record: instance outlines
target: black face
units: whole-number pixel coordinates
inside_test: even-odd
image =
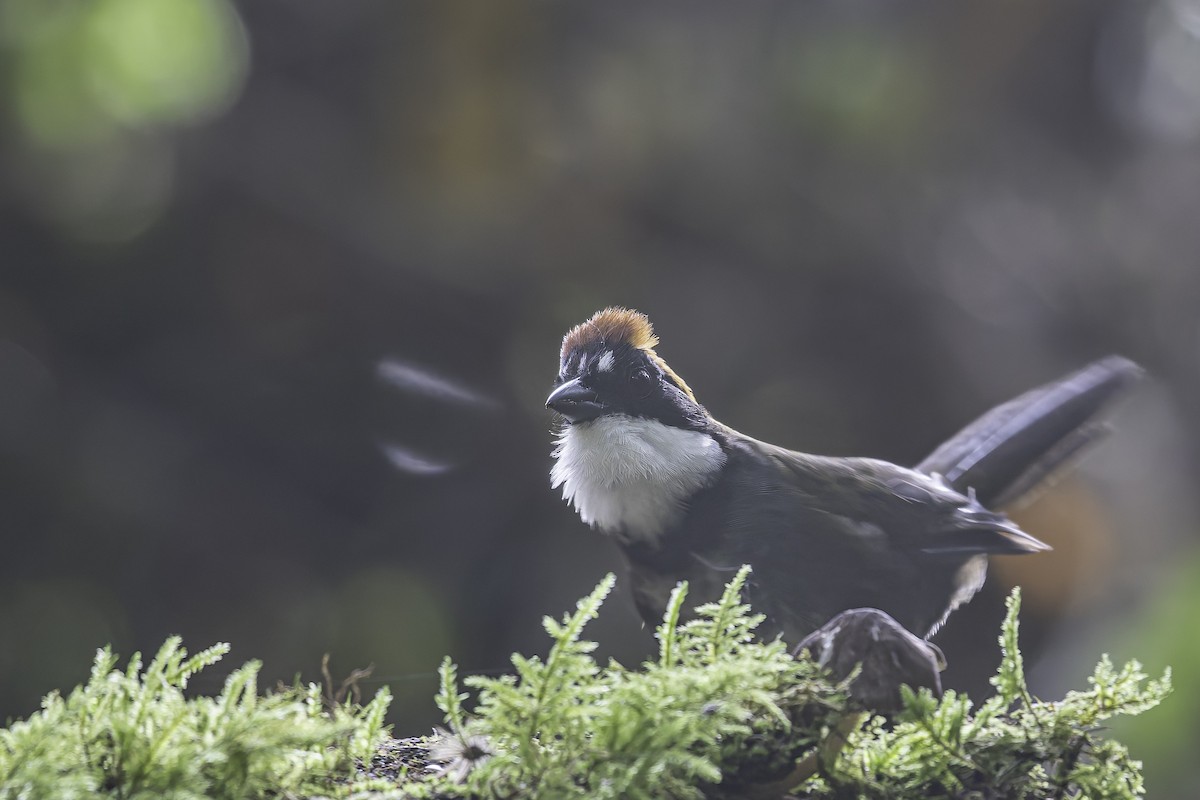
[[[645,351],[628,345],[609,347],[601,342],[592,346],[570,352],[563,361],[547,406],[562,415],[571,424],[586,422],[605,415],[616,414],[653,419],[679,428],[696,429],[702,428],[707,415]]]

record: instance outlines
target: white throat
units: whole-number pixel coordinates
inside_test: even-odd
[[[585,523],[630,539],[655,541],[682,514],[684,501],[712,481],[726,458],[716,440],[707,434],[675,428],[653,420],[616,414],[566,426],[557,441],[551,475],[552,488],[563,487],[563,497],[574,506]]]

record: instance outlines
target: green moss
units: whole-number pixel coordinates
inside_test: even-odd
[[[356,759],[372,754],[384,736],[382,722],[390,697],[385,689],[365,706],[326,706],[316,685],[260,695],[257,688],[258,662],[251,662],[230,674],[218,696],[186,698],[184,692],[190,676],[220,660],[229,646],[216,645],[188,658],[178,638],[171,638],[145,668],[137,653],[123,670],[116,668],[117,657],[107,648],[97,653],[89,681],[64,699],[55,692],[47,696],[38,712],[0,732],[0,797],[27,800],[107,797],[120,798],[241,798],[274,797],[330,791],[332,775],[351,776]]]
[[[638,670],[596,663],[580,633],[612,586],[611,575],[563,621],[545,620],[553,645],[547,659],[514,657],[515,674],[500,678],[469,678],[466,683],[479,692],[474,712],[466,712],[451,663],[444,663],[439,701],[448,727],[438,754],[448,767],[418,791],[475,797],[572,798],[685,798],[711,796],[781,796],[786,788],[798,796],[816,798],[876,798],[1057,797],[1132,798],[1143,794],[1140,766],[1119,743],[1105,739],[1099,723],[1115,715],[1140,713],[1158,704],[1170,691],[1169,675],[1150,681],[1135,661],[1117,670],[1105,656],[1096,668],[1087,691],[1070,692],[1061,702],[1044,702],[1029,695],[1018,643],[1019,593],[1013,593],[1000,637],[1004,655],[993,682],[998,693],[976,709],[968,698],[949,691],[940,701],[927,691],[904,691],[906,710],[891,721],[857,712],[843,685],[832,684],[810,660],[791,658],[781,642],[758,643],[752,633],[760,619],[738,600],[747,572],[741,572],[718,603],[701,607],[692,621],[678,624],[686,586],[677,591],[658,631],[659,655]]]
[[[219,659],[226,647],[213,647],[189,658],[173,638],[145,668],[137,656],[121,671],[109,650],[99,652],[90,680],[64,700],[53,693],[30,719],[0,732],[0,798],[227,798],[347,796],[363,800],[394,798],[666,798],[747,797],[874,798],[1052,797],[1133,798],[1143,794],[1140,766],[1120,743],[1105,738],[1099,724],[1116,714],[1139,714],[1157,704],[1170,692],[1169,675],[1150,681],[1135,662],[1118,669],[1102,658],[1085,691],[1072,692],[1059,702],[1040,701],[1029,694],[1017,645],[1019,598],[1014,592],[1000,638],[1005,652],[994,683],[998,693],[977,708],[963,695],[904,692],[905,710],[893,720],[870,716],[855,707],[845,684],[832,682],[808,658],[792,658],[782,643],[754,640],[758,618],[739,599],[748,572],[742,570],[719,602],[700,607],[691,619],[680,622],[687,586],[677,588],[658,633],[659,653],[637,669],[596,661],[582,633],[614,584],[610,575],[564,619],[544,621],[553,644],[546,658],[514,656],[511,676],[466,678],[476,698],[461,690],[453,663],[444,661],[437,700],[447,728],[429,739],[397,741],[385,738],[381,723],[388,699],[386,690],[365,706],[323,703],[317,686],[258,695],[255,662],[233,672],[218,697],[184,698],[188,677]]]

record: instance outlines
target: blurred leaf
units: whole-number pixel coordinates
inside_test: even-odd
[[[14,51],[15,111],[28,137],[38,146],[53,149],[70,149],[103,141],[117,135],[122,127],[194,122],[220,111],[234,99],[245,78],[248,66],[248,42],[239,18],[229,0],[94,0],[90,2],[48,3],[43,8],[21,0],[9,0],[0,6],[0,17],[9,27],[5,42]]]
[[[209,116],[229,103],[245,77],[248,56],[247,41],[236,13],[227,0],[109,0],[95,5],[86,22],[89,77],[97,102],[116,119],[131,124],[186,122]]]

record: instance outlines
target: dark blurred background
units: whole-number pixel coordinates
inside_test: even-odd
[[[540,615],[565,611],[620,560],[548,487],[551,418],[543,408],[562,332],[607,303],[639,307],[657,323],[665,355],[717,417],[749,434],[801,449],[914,462],[985,407],[1111,351],[1141,360],[1155,376],[1118,415],[1118,430],[1078,474],[1019,517],[1054,553],[995,562],[987,592],[937,637],[952,662],[948,683],[982,693],[996,661],[996,629],[1008,585],[1025,585],[1025,639],[1035,691],[1049,697],[1081,684],[1102,651],[1176,669],[1177,693],[1167,706],[1120,730],[1146,764],[1155,797],[1194,797],[1200,786],[1194,753],[1200,744],[1200,561],[1196,488],[1200,438],[1200,3],[1195,0],[980,3],[797,2],[672,4],[337,0],[0,0],[0,719],[29,714],[45,692],[80,682],[96,646],[152,651],[172,632],[194,649],[230,640],[233,663],[261,656],[268,679],[315,678],[324,651],[337,674],[374,662],[374,685],[391,685],[397,734],[421,733],[436,721],[433,669],[449,653],[465,672],[505,669],[510,651],[544,652]],[[633,664],[653,645],[620,587],[591,631],[606,653]]]

